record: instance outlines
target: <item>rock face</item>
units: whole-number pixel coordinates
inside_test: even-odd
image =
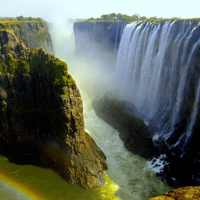
[[[76,53],[86,53],[95,51],[96,53],[99,51],[108,52],[114,52],[118,49],[120,40],[124,29],[126,24],[126,22],[78,22],[74,23],[74,31],[76,47]]]
[[[90,136],[85,132],[84,126],[82,100],[78,89],[73,79],[68,73],[67,64],[54,56],[45,52],[43,48],[38,49],[34,48],[30,50],[23,42],[18,39],[13,30],[0,29],[0,34],[0,152],[8,157],[10,161],[22,164],[32,164],[53,169],[66,180],[73,184],[78,184],[87,189],[96,187],[104,183],[103,174],[103,169],[107,168],[105,155]]]
[[[44,22],[23,22],[12,21],[8,22],[0,22],[0,28],[1,30],[5,30],[12,31],[19,41],[22,40],[25,45],[29,48],[38,47],[42,47],[49,53],[53,54],[54,52],[50,35],[48,31],[47,24]]]
[[[148,200],[189,200],[200,199],[200,188],[199,186],[193,187],[189,187],[190,186],[186,187],[180,188],[167,192],[164,194],[158,197],[155,197]]]
[[[120,101],[119,99],[110,97],[109,92],[108,92],[98,101],[94,101],[94,107],[97,115],[111,125],[116,129],[119,131],[121,139],[123,140],[126,148],[132,152],[137,154],[148,159],[153,157],[157,155],[157,150],[153,143],[149,133],[150,131],[147,127],[142,120],[136,117],[138,114],[137,108],[131,103],[127,101]]]

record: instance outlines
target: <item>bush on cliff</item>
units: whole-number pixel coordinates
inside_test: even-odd
[[[22,15],[15,18],[19,21],[38,21],[39,22],[43,20],[39,17],[37,18],[29,17],[23,17]]]

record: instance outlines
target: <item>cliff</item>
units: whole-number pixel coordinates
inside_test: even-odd
[[[11,21],[8,22],[4,21],[0,21],[0,30],[5,30],[12,31],[18,39],[19,41],[22,40],[25,45],[29,48],[37,47],[39,48],[40,47],[44,48],[46,52],[53,54],[54,52],[50,35],[48,31],[47,24],[44,22],[43,21],[39,22],[29,21],[25,22]]]
[[[67,64],[54,56],[48,53],[42,48],[27,48],[39,42],[38,38],[42,38],[35,30],[40,28],[38,24],[20,23],[20,26],[5,23],[3,28],[0,29],[0,153],[7,156],[11,162],[15,162],[21,164],[32,164],[53,169],[66,180],[73,184],[78,184],[85,188],[92,188],[104,184],[103,173],[103,169],[107,168],[104,154],[91,137],[85,132],[84,126],[82,100],[78,89],[74,80],[68,73]],[[30,40],[31,37],[36,38],[31,44]],[[28,28],[27,34],[29,36],[25,38],[25,33]],[[43,45],[48,43],[43,42]]]
[[[124,29],[126,24],[126,22],[77,22],[75,23],[74,24],[74,31],[76,47],[76,53],[86,53],[94,51],[101,50],[107,52],[114,52],[118,49],[120,40]]]

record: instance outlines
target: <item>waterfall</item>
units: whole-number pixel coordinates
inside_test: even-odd
[[[93,25],[93,44],[95,43],[96,37],[96,33],[95,35],[96,31],[96,22],[94,22]]]
[[[118,39],[119,31],[120,23],[118,23],[117,28],[116,34],[115,37],[115,42],[114,46],[115,50],[119,49],[117,48],[118,44]]]
[[[121,38],[122,35],[124,30],[127,23],[125,22],[119,22],[117,26],[115,37],[114,50],[117,51],[118,51],[119,45]]]
[[[178,20],[180,21],[152,22],[137,21],[127,25],[122,36],[119,48],[116,69],[115,68],[114,82],[124,99],[132,102],[142,113],[145,120],[153,121],[160,130],[160,137],[171,147],[179,146],[183,154],[192,134],[199,108],[200,89],[199,72],[199,67],[197,63],[200,46],[200,24],[193,20]]]

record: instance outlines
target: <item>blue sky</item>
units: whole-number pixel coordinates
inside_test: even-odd
[[[91,0],[28,0],[2,0],[0,10],[0,16],[9,16],[9,17],[22,15],[24,16],[41,17],[47,20],[51,21],[52,19],[65,17],[66,18],[82,18],[99,17],[103,14],[116,13],[120,13],[130,15],[137,13],[143,16],[149,17],[153,16],[164,17],[174,17],[189,18],[200,17],[200,0],[192,0],[188,1],[182,0],[168,0],[164,1],[156,0],[114,0],[97,0],[99,1]]]

